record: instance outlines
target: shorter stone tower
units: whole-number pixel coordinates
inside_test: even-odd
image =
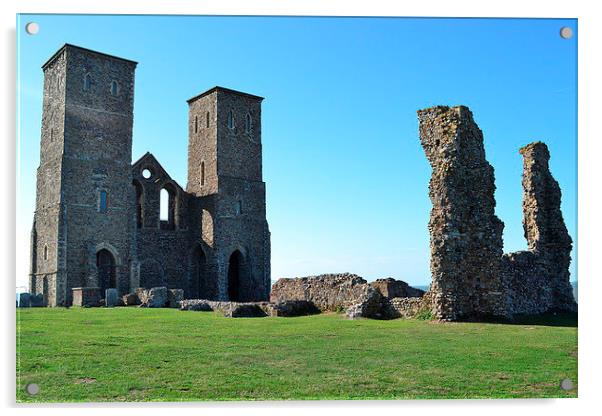
[[[213,295],[218,299],[239,301],[264,300],[269,299],[270,281],[270,235],[266,218],[265,184],[262,177],[261,103],[264,98],[220,87],[215,87],[189,100],[189,135],[187,192],[198,197],[200,202],[199,238],[202,242],[203,255],[206,260],[205,270],[212,281],[216,282]]]

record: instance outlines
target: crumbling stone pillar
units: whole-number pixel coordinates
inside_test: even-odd
[[[504,266],[509,276],[513,313],[540,313],[550,310],[575,311],[576,306],[570,281],[569,267],[571,259],[572,240],[567,231],[560,207],[561,195],[559,184],[550,173],[549,166],[550,153],[546,144],[538,141],[522,147],[519,151],[523,157],[523,226],[528,245],[528,252],[509,253],[504,256]]]
[[[503,223],[495,216],[494,181],[494,169],[486,160],[482,133],[474,121],[471,111],[465,106],[452,107],[438,106],[418,111],[421,143],[432,169],[432,175],[429,187],[429,195],[433,205],[429,222],[432,282],[430,292],[426,295],[431,298],[433,315],[440,319],[455,319],[474,316],[507,316],[506,293],[501,268]]]

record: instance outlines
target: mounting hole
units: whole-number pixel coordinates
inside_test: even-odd
[[[569,39],[573,37],[573,32],[571,28],[569,27],[562,27],[560,30],[560,36],[564,39]]]
[[[38,24],[34,22],[30,22],[26,24],[25,29],[26,33],[27,33],[30,35],[36,35],[39,31],[39,24]]]
[[[572,381],[569,379],[563,379],[560,384],[561,389],[565,390],[566,391],[572,390],[574,389],[574,385]]]
[[[152,177],[152,173],[150,169],[147,168],[142,171],[142,176],[146,179],[150,179]]]
[[[25,389],[27,393],[31,395],[35,395],[38,394],[40,389],[39,388],[38,384],[34,383],[30,383],[26,385]]]

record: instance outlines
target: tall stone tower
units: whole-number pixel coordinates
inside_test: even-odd
[[[189,134],[187,191],[203,200],[199,234],[206,252],[207,263],[206,270],[217,284],[213,295],[218,298],[239,301],[268,299],[270,287],[270,235],[266,217],[265,183],[262,178],[261,97],[219,87],[215,87],[189,100]]]
[[[71,288],[78,287],[118,288],[122,293],[130,289],[130,256],[135,216],[134,189],[132,185],[131,158],[135,62],[66,44],[43,65],[44,85],[40,164],[37,173],[37,199],[32,232],[30,288],[31,293],[42,293],[48,306],[67,305],[71,304]]]

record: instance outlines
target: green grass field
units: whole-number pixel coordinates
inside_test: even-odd
[[[576,397],[578,390],[564,391],[559,388],[561,379],[570,378],[577,387],[577,330],[575,317],[553,317],[547,320],[526,320],[519,324],[469,323],[440,323],[417,320],[347,320],[343,315],[327,314],[294,318],[225,318],[211,312],[193,312],[170,309],[122,308],[64,309],[55,307],[17,310],[17,400],[22,402],[123,401],[183,401],[238,400],[484,398]],[[37,383],[40,387],[39,395],[31,396],[23,391],[27,383]]]

